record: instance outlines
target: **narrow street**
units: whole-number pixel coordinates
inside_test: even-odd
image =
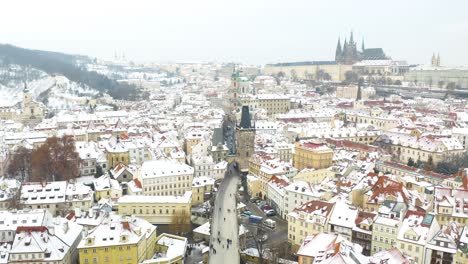
[[[209,263],[213,263],[236,264],[240,263],[238,235],[238,222],[236,206],[236,194],[239,177],[238,171],[234,168],[234,164],[232,162],[228,167],[228,172],[220,186],[216,196],[214,209],[213,210],[213,217],[211,221],[211,230]]]
[[[265,244],[266,248],[267,247],[273,248],[278,246],[287,242],[287,221],[283,219],[277,215],[271,217],[267,217],[263,211],[254,203],[244,201],[246,205],[248,210],[254,215],[260,216],[266,219],[273,219],[276,223],[276,227],[274,230],[267,228],[262,229],[268,234],[268,239]],[[249,223],[248,217],[241,217],[241,221],[251,232],[256,233],[257,225]],[[246,245],[248,247],[255,247],[255,242],[249,239]]]

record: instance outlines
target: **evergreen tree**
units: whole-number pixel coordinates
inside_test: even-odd
[[[415,164],[414,160],[411,158],[409,158],[408,161],[407,165],[413,167]]]
[[[434,164],[432,156],[429,156],[428,160],[425,165],[424,168],[425,170],[432,171],[435,169],[435,164]]]
[[[356,101],[360,101],[362,98],[362,94],[361,87],[359,84],[357,94]]]

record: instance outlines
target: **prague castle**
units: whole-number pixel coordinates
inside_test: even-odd
[[[340,64],[353,64],[359,61],[366,60],[384,60],[389,59],[385,54],[382,48],[372,48],[366,49],[364,43],[363,39],[361,45],[361,49],[359,52],[357,48],[357,43],[354,41],[353,32],[351,32],[349,42],[347,42],[346,37],[342,48],[340,39],[338,39],[335,56],[335,63]]]
[[[270,64],[265,65],[264,73],[268,75],[275,75],[281,72],[286,76],[291,77],[295,76],[304,79],[311,78],[307,76],[313,76],[316,80],[325,73],[329,76],[329,80],[334,81],[343,81],[345,78],[345,73],[352,70],[355,63],[362,61],[381,61],[390,59],[384,52],[382,48],[365,48],[364,41],[362,41],[360,50],[358,48],[358,44],[354,39],[353,32],[351,32],[349,42],[346,38],[342,46],[341,41],[339,38],[336,48],[335,55],[335,60],[325,61],[314,61],[294,62]]]

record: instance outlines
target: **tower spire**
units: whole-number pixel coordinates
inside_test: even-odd
[[[431,66],[434,66],[432,67],[436,66],[437,62],[436,61],[435,53],[433,53],[431,60]]]
[[[364,37],[363,39],[362,37],[362,45],[361,48],[363,52],[365,49]]]
[[[348,42],[352,44],[353,42],[354,44],[353,32],[351,29],[350,41]]]
[[[341,62],[342,58],[342,49],[341,45],[340,38],[338,38],[338,41],[336,49],[335,58],[335,62]]]

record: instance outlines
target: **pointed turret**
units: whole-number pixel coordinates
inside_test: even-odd
[[[436,62],[437,64],[436,59],[434,52],[431,59],[431,66],[434,66],[432,67],[436,66]]]
[[[339,37],[336,49],[335,60],[336,63],[341,62],[342,58],[342,49],[340,39]]]
[[[364,38],[363,40],[362,38],[362,44],[361,47],[363,53],[365,49],[365,47]]]
[[[436,66],[440,67],[441,63],[440,58],[440,54],[438,54],[437,57],[436,62]]]
[[[240,124],[240,128],[243,129],[250,129],[252,128],[251,121],[251,117],[249,111],[249,106],[245,105],[246,106],[242,106],[241,119]]]
[[[351,31],[350,38],[350,39],[349,43],[352,44],[354,43],[353,32],[354,31]]]

